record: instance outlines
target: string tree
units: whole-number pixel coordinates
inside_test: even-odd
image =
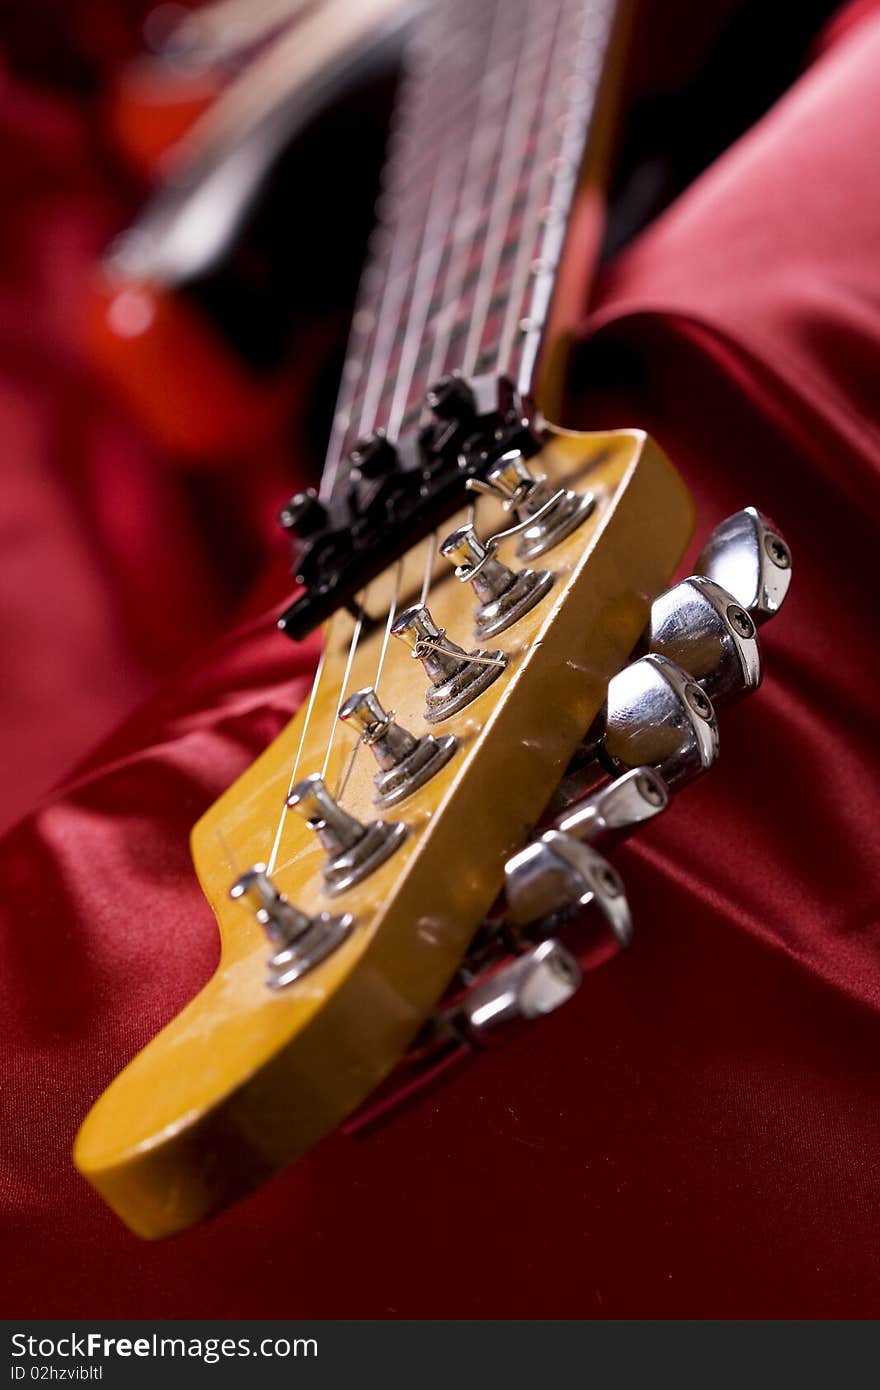
[[[296,784],[287,798],[286,805],[297,813],[317,835],[327,855],[321,870],[326,891],[332,895],[341,893],[361,882],[384,863],[406,838],[407,828],[403,823],[375,821],[366,825],[339,806],[319,774],[311,774]]]
[[[345,700],[339,711],[339,718],[356,732],[359,738],[370,750],[378,765],[378,770],[374,778],[374,803],[383,810],[396,805],[425,784],[449,761],[457,746],[455,736],[447,735],[436,738],[429,733],[417,738],[395,721],[392,712],[386,712],[373,688],[357,690]]]
[[[554,575],[548,570],[535,571],[525,568],[517,572],[496,559],[497,537],[484,543],[478,536],[472,523],[468,522],[449,535],[440,545],[440,553],[454,565],[455,578],[470,583],[478,601],[474,622],[474,634],[479,639],[489,638],[507,629],[533,608],[548,593],[554,582]]]
[[[391,633],[410,649],[412,657],[420,661],[429,679],[424,714],[427,723],[439,722],[466,707],[501,675],[509,659],[503,651],[478,649],[468,652],[447,637],[444,629],[438,627],[425,604],[416,604],[400,613],[391,627]]]

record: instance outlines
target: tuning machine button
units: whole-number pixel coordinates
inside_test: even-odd
[[[561,913],[593,905],[599,910],[620,947],[629,945],[632,935],[631,917],[622,881],[614,868],[594,848],[562,832],[551,829],[510,858],[505,867],[506,916],[511,925],[520,928],[554,919]]]
[[[715,704],[728,703],[749,694],[761,683],[761,661],[754,622],[745,608],[725,589],[711,579],[698,575],[684,580],[659,596],[652,604],[646,642],[651,652],[667,657],[688,672]]]
[[[580,494],[570,489],[554,487],[547,479],[535,477],[519,450],[513,450],[501,456],[487,471],[486,480],[489,490],[501,496],[507,508],[513,510],[520,523],[527,523],[518,543],[517,554],[524,560],[538,558],[573,533],[595,510],[596,498],[593,493]]]
[[[640,766],[592,788],[589,793],[573,802],[554,822],[554,828],[585,843],[605,845],[623,838],[659,815],[669,806],[670,792],[665,780],[654,767]]]
[[[697,560],[696,571],[710,578],[731,594],[736,602],[747,610],[758,627],[777,613],[784,602],[790,585],[792,569],[791,550],[776,526],[756,508],[749,506],[729,516],[712,531]]]
[[[665,656],[650,653],[631,663],[609,681],[606,703],[586,737],[579,760],[581,764],[594,758],[614,776],[638,767],[647,766],[656,769],[673,792],[715,764],[718,754],[718,727],[712,700],[687,672]]]
[[[446,637],[445,630],[438,627],[425,606],[420,604],[408,608],[399,614],[391,629],[392,634],[408,646],[414,658],[420,661],[429,678],[424,717],[428,723],[438,722],[457,712],[469,704],[498,678],[506,665],[508,658],[502,650],[467,652]]]
[[[317,834],[328,856],[322,868],[322,874],[327,891],[333,895],[340,893],[360,882],[387,860],[408,834],[403,823],[375,821],[366,826],[339,806],[318,774],[312,774],[298,783],[287,798],[287,806],[297,812]]]
[[[553,1012],[572,997],[581,983],[582,973],[577,960],[555,939],[549,938],[519,955],[472,988],[453,1009],[440,1020],[467,1037],[479,1038],[500,1026],[522,1020],[531,1020]]]
[[[231,900],[246,902],[254,911],[257,920],[265,930],[272,947],[268,962],[267,985],[273,989],[281,989],[306,974],[335,950],[349,936],[355,920],[349,913],[340,916],[324,913],[311,917],[296,908],[277,889],[263,864],[257,864],[240,875],[229,889]]]
[[[553,585],[554,577],[550,571],[525,569],[516,572],[495,558],[495,546],[492,541],[482,543],[471,523],[467,523],[448,536],[440,546],[440,553],[455,566],[455,576],[462,582],[470,582],[479,602],[474,621],[474,634],[479,639],[489,638],[511,626],[541,600]]]
[[[376,789],[374,800],[378,807],[385,809],[397,804],[426,783],[450,758],[456,747],[455,736],[447,735],[436,738],[429,733],[417,739],[393,719],[393,715],[385,711],[372,688],[355,691],[340,707],[339,717],[356,731],[361,740],[369,747],[380,768],[373,781]]]

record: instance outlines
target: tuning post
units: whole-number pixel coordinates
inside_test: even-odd
[[[485,475],[488,486],[525,525],[517,549],[519,557],[525,560],[537,558],[573,533],[596,509],[596,496],[592,493],[580,494],[568,488],[556,488],[546,479],[533,475],[520,450],[511,450],[495,462]]]
[[[327,518],[326,510],[315,489],[309,488],[292,496],[281,509],[278,515],[279,525],[295,540],[302,541],[317,533],[326,524]]]
[[[363,880],[389,858],[406,837],[407,829],[403,823],[377,821],[365,825],[340,807],[318,774],[312,774],[298,783],[287,797],[287,806],[297,812],[316,833],[328,856],[321,869],[326,889],[332,896],[345,891]]]
[[[445,630],[437,626],[426,606],[421,604],[409,607],[399,614],[391,629],[392,634],[409,647],[413,658],[420,661],[430,680],[423,717],[430,723],[439,722],[465,707],[494,682],[506,667],[508,658],[502,650],[484,651],[480,649],[468,652],[446,637]]]
[[[372,687],[355,692],[346,699],[339,711],[339,718],[353,728],[374,756],[379,768],[374,780],[375,789],[374,802],[383,809],[396,805],[426,783],[450,758],[456,747],[455,736],[447,735],[436,738],[428,733],[418,739],[394,720],[393,712],[386,712]]]
[[[362,479],[376,480],[383,478],[395,471],[399,463],[397,448],[387,437],[384,431],[378,430],[358,440],[349,455],[352,467]]]
[[[297,908],[277,889],[264,864],[257,864],[240,875],[230,887],[229,896],[250,906],[271,943],[266,984],[271,989],[281,989],[302,977],[333,952],[349,936],[355,921],[351,914],[339,915],[321,913],[311,917]]]
[[[735,602],[742,606],[759,626],[777,613],[784,603],[791,582],[792,564],[790,548],[776,526],[755,507],[749,506],[729,516],[714,529],[704,545],[696,564],[697,572],[713,580],[732,595]]]
[[[440,547],[440,553],[455,566],[455,576],[462,582],[470,582],[479,602],[474,621],[475,636],[479,639],[488,638],[510,627],[541,600],[553,585],[554,575],[548,570],[534,571],[528,568],[516,572],[495,558],[499,537],[492,537],[485,543],[477,536],[473,524],[467,523],[449,535]]]

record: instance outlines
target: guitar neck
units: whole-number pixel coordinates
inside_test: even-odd
[[[558,319],[554,302],[563,250],[587,171],[595,175],[604,138],[607,83],[622,7],[614,0],[485,0],[434,0],[420,18],[411,41],[378,209],[378,223],[358,297],[322,484],[325,499],[348,484],[348,457],[359,439],[381,429],[393,440],[417,423],[427,389],[447,373],[506,375],[527,399],[540,391],[549,323]]]

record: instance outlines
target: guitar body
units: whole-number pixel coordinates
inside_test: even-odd
[[[404,842],[367,880],[329,898],[320,874],[322,850],[309,826],[282,811],[294,771],[322,767],[329,788],[345,783],[347,809],[366,822],[373,818],[373,761],[337,719],[342,694],[372,684],[383,656],[384,617],[394,585],[401,606],[415,602],[433,554],[423,542],[371,585],[362,606],[381,615],[352,646],[354,619],[342,610],[329,623],[314,695],[280,736],[193,828],[194,866],[219,923],[222,951],[216,974],[182,1014],[133,1060],[96,1104],[77,1137],[76,1166],[134,1231],[146,1237],[162,1237],[192,1224],[264,1180],[342,1122],[391,1071],[437,1005],[503,885],[503,865],[539,817],[603,699],[608,680],[623,665],[644,628],[651,601],[669,580],[692,534],[693,506],[677,472],[656,445],[637,430],[585,435],[552,429],[536,463],[552,484],[595,493],[594,513],[540,561],[555,577],[547,598],[489,644],[508,656],[503,677],[435,729],[457,739],[456,755],[432,779],[385,815],[406,825]],[[355,924],[343,944],[301,979],[276,992],[266,987],[267,939],[252,913],[229,897],[230,884],[244,868],[268,858],[278,825],[274,875],[280,890],[306,912],[351,913]],[[383,683],[396,718],[411,729],[423,727],[424,681],[406,646],[392,640],[385,656]],[[474,596],[445,566],[431,589],[431,610],[438,623],[467,647]]]

